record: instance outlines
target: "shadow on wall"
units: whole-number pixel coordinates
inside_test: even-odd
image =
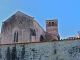
[[[11,51],[10,47],[7,48],[6,55],[6,59],[9,60],[21,60],[19,59],[24,60],[25,50],[25,45],[23,45],[22,48],[22,50],[19,56],[18,56],[17,52],[18,52],[15,45],[12,49]]]

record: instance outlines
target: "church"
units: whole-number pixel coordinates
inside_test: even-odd
[[[19,43],[32,42],[36,42],[47,41],[60,40],[60,37],[58,31],[58,20],[56,19],[50,20],[46,20],[46,31],[42,28],[34,18],[34,17],[29,16],[19,11],[18,11],[6,20],[3,22],[2,21],[2,25],[0,37],[0,44],[6,44]]]

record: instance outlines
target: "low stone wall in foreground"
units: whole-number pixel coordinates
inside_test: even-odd
[[[65,41],[60,41],[46,42],[33,43],[29,43],[15,44],[7,44],[3,45],[5,44],[1,45],[0,46],[0,60],[80,60],[80,40],[69,40]]]

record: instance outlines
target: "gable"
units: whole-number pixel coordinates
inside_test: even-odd
[[[22,27],[26,28],[25,27],[31,25],[29,24],[31,19],[32,21],[34,18],[27,15],[19,11],[14,14],[9,18],[2,23],[2,30],[6,30],[5,31],[13,28],[17,26],[21,28],[24,28]],[[2,31],[1,30],[1,32],[2,32]]]
[[[9,22],[10,20],[15,20],[16,18],[18,21],[19,19],[24,19],[25,16],[26,18],[34,19],[35,18],[21,12],[23,12],[17,11],[15,14],[12,15],[11,17],[9,17],[7,20],[4,21],[4,22]],[[17,19],[18,18],[18,19]]]

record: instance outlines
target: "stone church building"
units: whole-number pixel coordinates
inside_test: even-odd
[[[46,20],[46,31],[38,24],[36,20],[34,20],[34,18],[23,13],[19,11],[14,14],[9,18],[3,22],[2,21],[2,25],[0,37],[0,44],[10,44],[16,42],[14,43],[18,42],[17,43],[32,42],[49,41],[50,40],[60,40],[60,37],[58,31],[58,20],[57,19],[53,20]]]

